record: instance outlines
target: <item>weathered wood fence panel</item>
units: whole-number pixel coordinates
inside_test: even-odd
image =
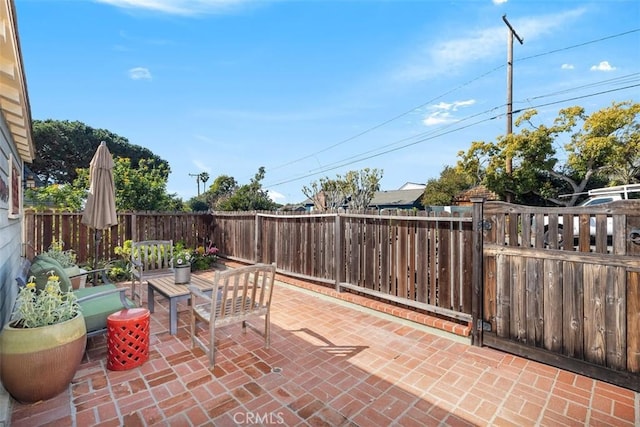
[[[295,276],[333,285],[340,289],[348,289],[379,298],[437,313],[457,319],[469,321],[471,312],[472,242],[471,218],[457,216],[427,216],[424,211],[418,214],[384,215],[360,213],[320,214],[293,214],[255,213],[247,214],[216,212],[213,239],[226,257],[251,262],[275,262],[281,270]]]
[[[213,217],[209,214],[187,213],[146,212],[142,213],[118,213],[118,224],[103,231],[98,247],[98,260],[108,260],[116,258],[115,247],[123,245],[126,240],[140,241],[145,240],[168,240],[181,241],[188,247],[194,247],[205,244],[211,235],[212,221]],[[75,251],[78,262],[83,264],[92,262],[96,252],[95,231],[81,223],[82,213],[50,212],[42,212],[26,211],[24,217],[24,237],[25,256],[32,257],[47,250],[54,241],[64,243],[64,249],[71,249]]]
[[[444,214],[429,217],[423,212],[416,215],[409,212],[393,215],[357,213],[291,215],[254,212],[217,212],[213,214],[201,214],[174,212],[119,213],[117,225],[103,231],[98,247],[98,260],[116,259],[115,248],[123,245],[126,240],[174,240],[192,248],[213,241],[225,256],[248,262],[276,262],[280,270],[290,274],[328,284],[339,289],[347,289],[465,321],[470,321],[471,303],[471,219]],[[81,223],[82,213],[26,212],[25,217],[25,242],[27,257],[45,251],[54,240],[64,242],[64,248],[75,250],[79,264],[92,262],[96,252],[94,231]]]
[[[640,240],[633,241],[634,232],[639,236],[640,201],[626,201],[588,208],[538,208],[494,202],[484,204],[484,218],[490,228],[484,235],[484,276],[485,296],[484,319],[490,331],[483,333],[483,343],[640,391],[640,322],[638,285],[640,273]]]

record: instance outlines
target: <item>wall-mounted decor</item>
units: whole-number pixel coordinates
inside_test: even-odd
[[[9,159],[10,179],[10,186],[9,209],[9,218],[15,218],[19,217],[20,213],[22,193],[21,192],[21,176],[20,169],[16,163],[12,155],[11,154]]]
[[[8,182],[9,176],[2,174],[0,174],[0,208],[7,208],[9,200],[10,192],[10,188]]]

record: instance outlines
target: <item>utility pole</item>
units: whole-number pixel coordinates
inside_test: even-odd
[[[507,68],[507,121],[506,132],[509,136],[512,132],[512,102],[513,58],[513,38],[515,37],[522,46],[524,40],[515,31],[504,14],[502,18],[508,28]],[[512,158],[507,155],[505,169],[506,174],[510,176],[512,173]],[[508,202],[512,202],[512,193],[507,190],[506,197]]]
[[[194,177],[196,177],[197,187],[197,194],[199,197],[200,193],[200,186],[199,188],[200,180],[200,174],[191,174],[190,172],[189,176]]]

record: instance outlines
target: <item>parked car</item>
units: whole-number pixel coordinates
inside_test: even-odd
[[[581,207],[594,206],[621,200],[636,199],[640,199],[640,184],[630,184],[626,185],[614,186],[589,190],[587,193],[589,197],[577,206]],[[564,233],[563,216],[558,216],[558,230],[556,240],[558,243],[558,247],[562,246]],[[549,218],[545,215],[544,222],[544,240],[545,246],[549,245],[553,238],[549,229]],[[596,234],[596,217],[592,215],[589,219],[590,236],[593,238]],[[611,239],[613,232],[613,221],[611,217],[607,217],[606,222],[607,236]],[[573,216],[573,234],[574,238],[578,236],[579,232],[579,217]]]

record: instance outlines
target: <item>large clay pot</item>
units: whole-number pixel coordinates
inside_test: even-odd
[[[6,325],[0,334],[0,378],[4,387],[17,401],[30,403],[52,398],[66,389],[73,378],[82,359],[86,346],[86,330],[84,317],[80,314],[73,319],[53,325],[35,328],[14,328],[10,324]]]

